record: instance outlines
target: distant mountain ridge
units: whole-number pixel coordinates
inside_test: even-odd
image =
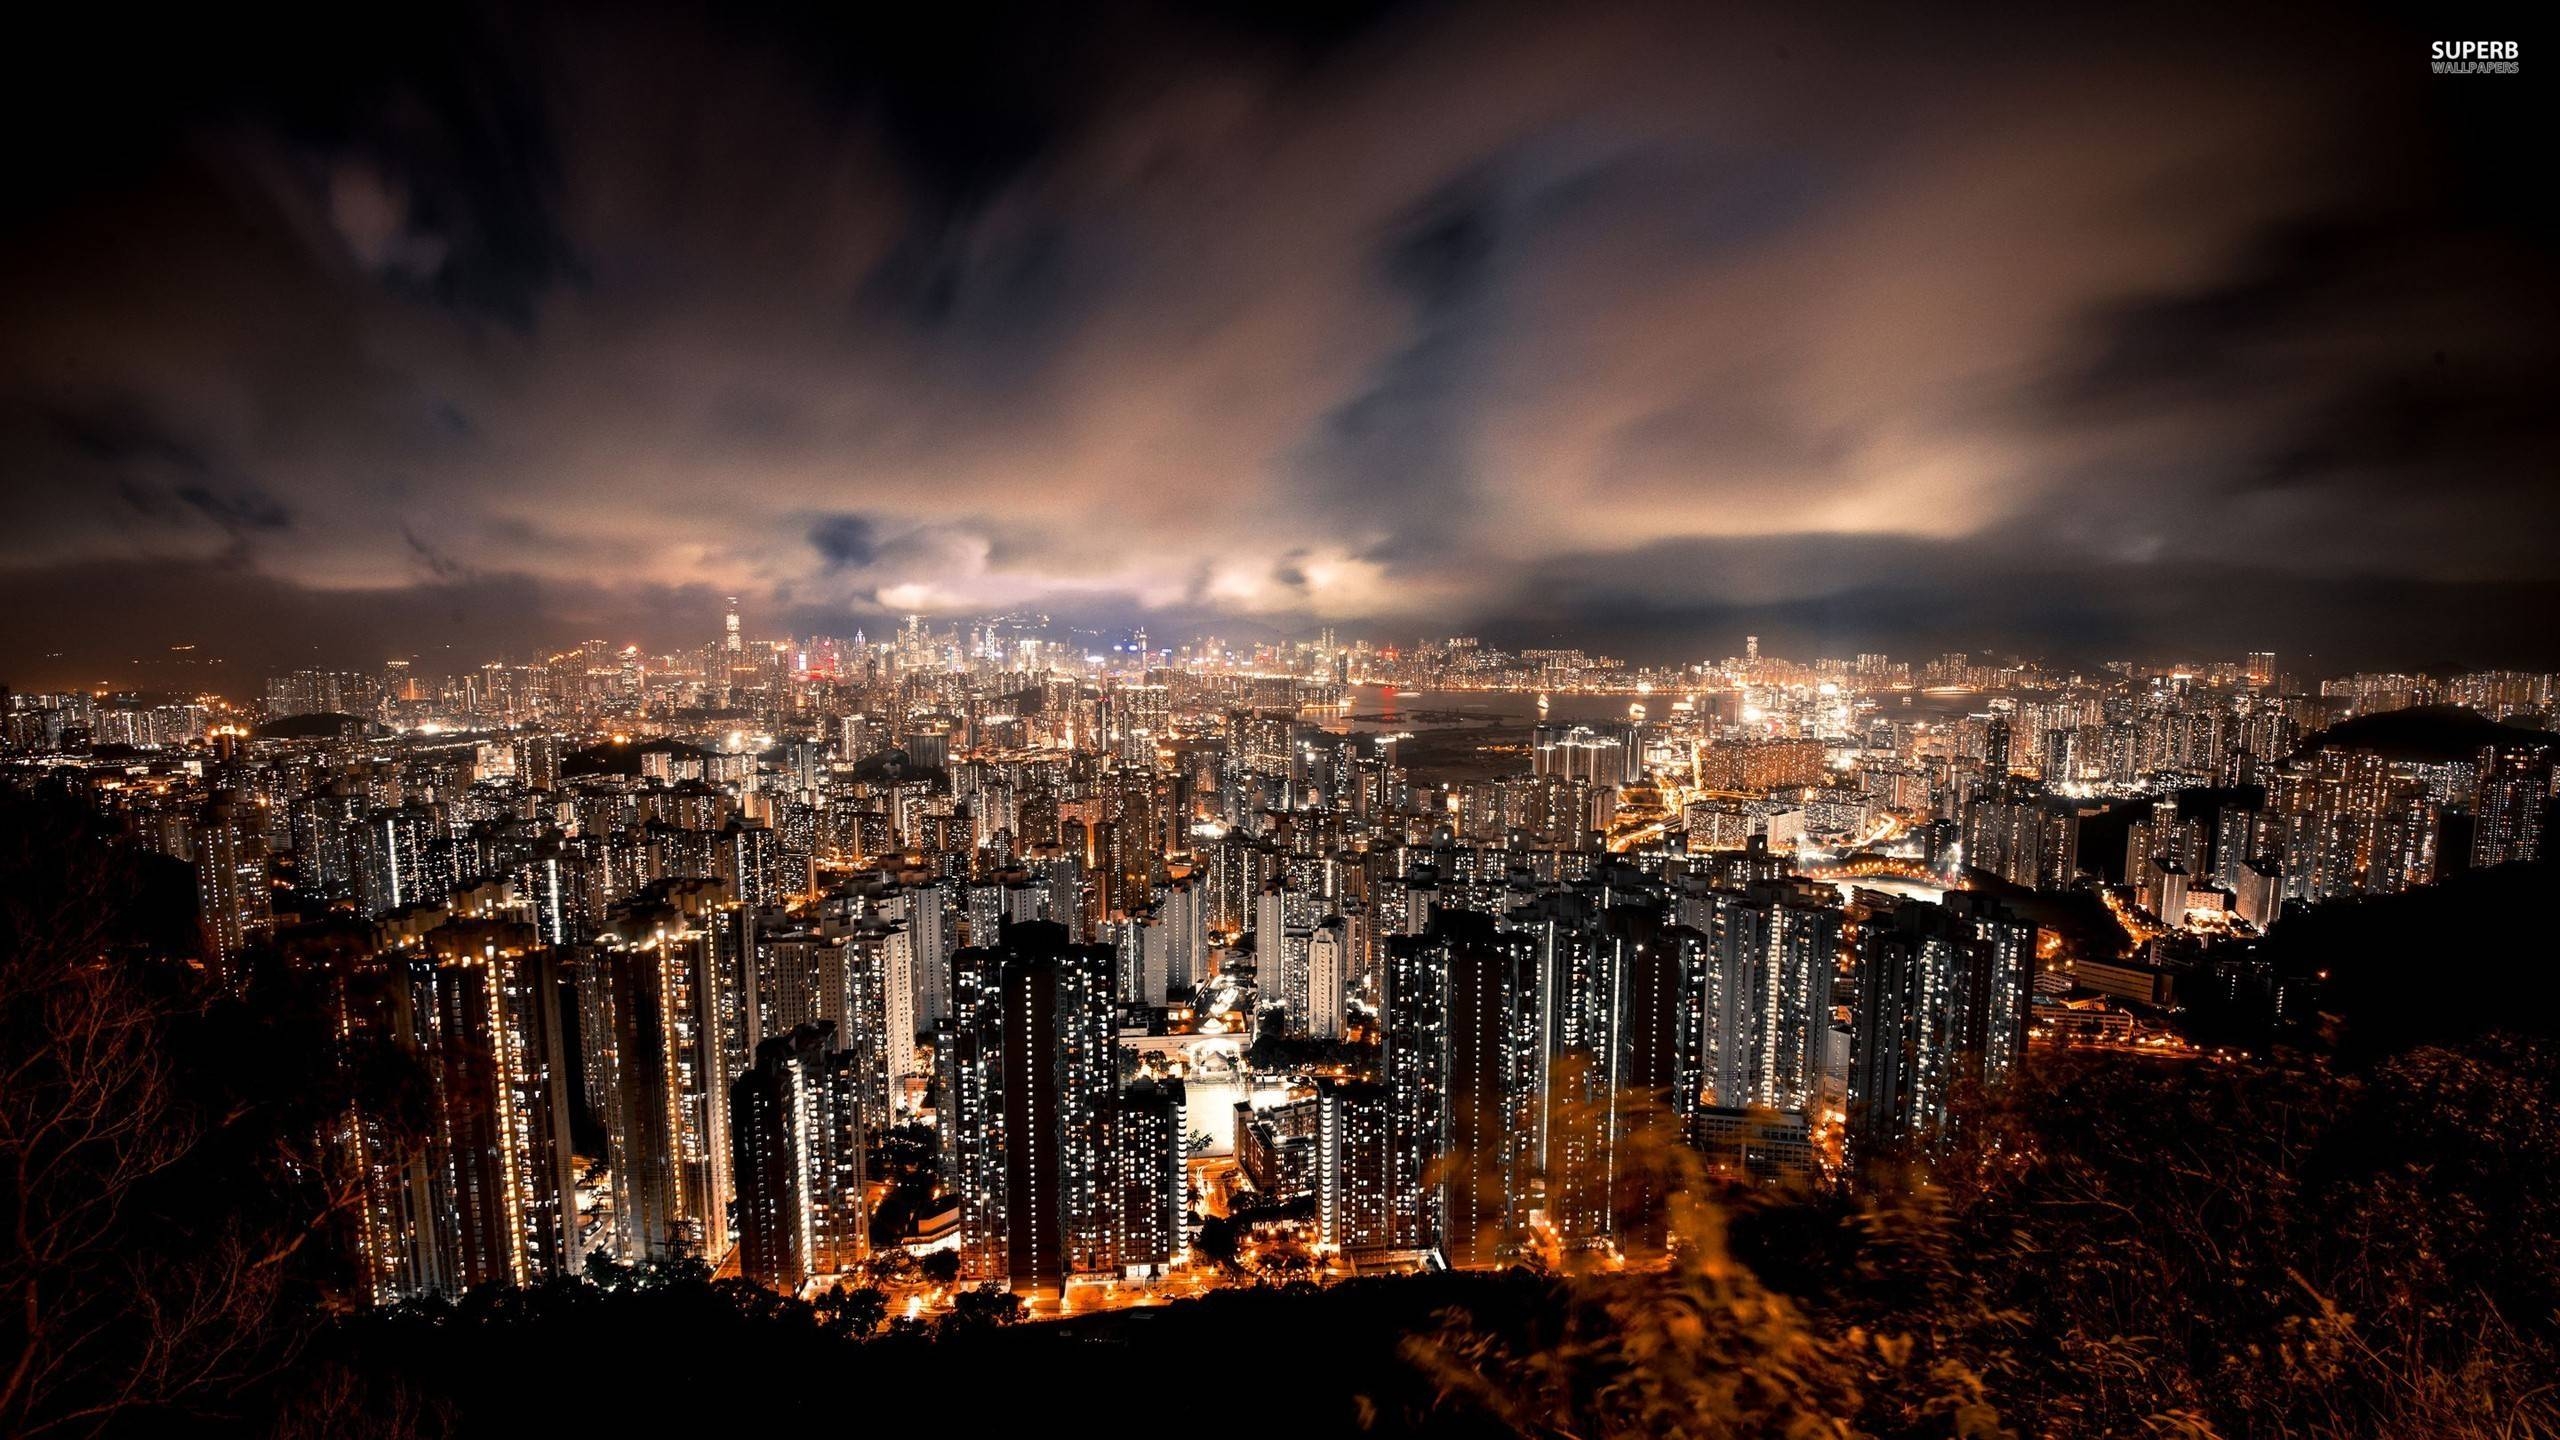
[[[2305,740],[2298,753],[2306,755],[2322,750],[2360,750],[2409,761],[2444,761],[2465,759],[2492,745],[2504,748],[2549,748],[2560,739],[2550,732],[2494,721],[2467,706],[2435,705],[2388,711],[2354,717],[2319,732]]]

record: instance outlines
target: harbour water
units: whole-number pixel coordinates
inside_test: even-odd
[[[1642,704],[1652,725],[1667,722],[1682,694],[1658,691],[1652,694],[1547,694],[1548,706],[1541,712],[1538,691],[1428,690],[1417,692],[1376,685],[1347,687],[1343,712],[1321,722],[1329,729],[1359,733],[1528,725],[1542,721],[1589,725],[1628,720],[1630,704]],[[1879,692],[1875,697],[1878,714],[1894,720],[1943,722],[1986,710],[1991,696],[1975,692],[1907,692]]]
[[[1643,703],[1651,716],[1663,717],[1676,696],[1550,694],[1548,708],[1541,714],[1537,692],[1453,690],[1400,691],[1388,686],[1362,685],[1346,689],[1344,714],[1326,721],[1327,728],[1363,733],[1536,724],[1542,719],[1565,724],[1591,724],[1627,720],[1631,703]]]

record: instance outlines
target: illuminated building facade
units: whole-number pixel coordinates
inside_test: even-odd
[[[846,1273],[868,1253],[864,1182],[865,1129],[861,1115],[852,1053],[833,1048],[836,1028],[823,1019],[761,1041],[753,1067],[731,1085],[728,1098],[736,1191],[737,1251],[741,1273],[771,1288],[795,1292],[812,1277]]]

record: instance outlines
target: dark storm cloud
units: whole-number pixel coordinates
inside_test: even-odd
[[[152,419],[129,405],[113,405],[90,411],[59,410],[46,417],[64,441],[91,459],[110,466],[160,466],[188,474],[207,474],[214,468],[201,448],[177,438]]]
[[[417,566],[436,581],[448,583],[463,583],[474,578],[471,567],[405,524],[401,529],[401,537]]]
[[[2443,349],[2364,377],[2330,395],[2296,442],[2271,455],[2259,482],[2273,488],[2320,484],[2340,477],[2388,485],[2391,474],[2428,475],[2440,486],[2508,490],[2522,498],[2552,480],[2548,466],[2560,437],[2560,405],[2555,407],[2549,377],[2560,372],[2560,352],[2531,367],[2456,361]],[[2519,522],[2550,520],[2549,506],[2526,505],[2514,514]]]
[[[1378,366],[1363,388],[1332,411],[1307,450],[1303,502],[1325,523],[1349,516],[1386,532],[1369,550],[1384,555],[1451,542],[1472,515],[1470,423],[1476,401],[1469,391],[1482,380],[1481,349],[1491,341],[1496,265],[1503,221],[1498,196],[1485,181],[1469,178],[1430,198],[1396,225],[1381,246],[1378,268],[1389,291],[1411,309],[1411,338]],[[1272,577],[1290,590],[1304,591],[1305,573],[1293,565]]]
[[[2083,352],[2037,400],[2062,415],[2121,415],[2174,407],[2248,404],[2271,389],[2306,384],[2320,394],[2309,428],[2322,440],[2298,448],[2252,482],[2281,484],[2314,477],[2331,465],[2357,461],[2384,466],[2436,457],[2442,447],[2470,442],[2492,451],[2512,442],[2545,448],[2560,424],[2547,405],[2521,404],[2560,360],[2560,341],[2538,323],[2497,326],[2495,314],[2464,315],[2451,308],[2466,298],[2520,316],[2550,317],[2560,303],[2560,282],[2536,247],[2447,234],[2412,216],[2356,222],[2334,216],[2321,221],[2277,226],[2256,239],[2225,274],[2184,292],[2121,299],[2093,309],[2078,340]],[[2349,349],[2330,343],[2344,326],[2363,332],[2364,345]]]
[[[1430,199],[1385,247],[1383,269],[1390,282],[1411,296],[1424,324],[1441,321],[1480,298],[1487,286],[1500,237],[1496,199],[1482,182],[1470,179]]]
[[[49,408],[42,402],[20,403],[0,414],[0,441],[23,469],[12,489],[12,513],[23,540],[104,515],[120,525],[162,534],[226,537],[234,560],[245,558],[244,543],[290,531],[296,522],[292,508],[253,479],[240,474],[206,444],[183,435],[130,398],[118,395],[90,405]]]
[[[61,62],[0,99],[15,133],[53,135],[0,190],[1,577],[26,595],[69,577],[220,573],[243,657],[295,652],[301,623],[358,660],[411,623],[504,648],[703,631],[732,592],[765,624],[820,629],[1013,608],[1239,635],[1324,623],[1547,636],[1663,657],[1730,650],[1737,625],[1848,651],[1895,644],[2099,651],[2252,642],[2302,649],[2494,649],[2560,572],[2560,443],[2546,396],[2560,334],[2549,190],[2526,179],[2544,91],[2426,74],[2422,38],[2351,12],[2308,34],[2275,12],[1804,13],[1669,7],[1185,6],[454,9],[308,23],[287,13],[182,12],[154,30],[48,11],[26,41]],[[207,613],[154,580],[81,638],[91,656],[176,642]],[[22,630],[0,674],[66,643]]]
[[[2560,609],[2560,580],[2435,581],[2369,573],[2307,577],[2189,555],[2138,564],[2094,564],[2041,551],[2030,536],[2014,535],[1940,543],[1819,536],[1760,537],[1748,542],[1672,542],[1628,555],[1558,557],[1525,575],[1481,620],[1488,641],[1510,645],[1577,644],[1590,633],[1611,633],[1636,658],[1670,663],[1737,649],[1740,636],[1757,633],[1769,651],[1807,658],[1881,650],[1904,655],[1992,649],[2081,663],[2278,649],[2292,659],[2320,653],[2340,667],[2375,660],[2414,667],[2560,665],[2560,634],[2535,621]],[[1706,600],[1669,577],[1704,572],[1731,578],[1730,598]],[[2341,637],[2332,616],[2358,616],[2354,634]],[[1723,641],[1718,649],[1701,648],[1701,635]]]
[[[2275,224],[2253,238],[2222,272],[2184,291],[2119,298],[2094,307],[2067,340],[2055,373],[2026,400],[2028,423],[2110,425],[2175,415],[2187,432],[2180,462],[2199,474],[2198,503],[2259,510],[2307,547],[2295,559],[2375,565],[2421,553],[2449,571],[2469,575],[2528,568],[2560,547],[2560,496],[2553,483],[2560,431],[2549,378],[2560,369],[2560,280],[2547,249],[2521,234],[2462,227],[2459,215],[2402,211]],[[2358,528],[2373,544],[2320,531]]]
[[[878,546],[874,527],[869,520],[859,515],[841,514],[824,517],[813,523],[808,533],[809,542],[819,553],[829,571],[868,566],[878,555]]]
[[[1360,36],[1395,7],[1380,0],[1288,0],[1211,5],[1063,7],[1031,0],[998,0],[972,5],[881,7],[749,3],[722,7],[714,22],[726,37],[774,48],[793,57],[829,107],[877,132],[934,223],[981,206],[1047,158],[1112,100],[1130,70],[1173,57],[1238,56],[1303,66]]]
[[[466,580],[356,591],[310,588],[220,564],[107,562],[0,572],[0,649],[46,663],[55,683],[257,689],[262,675],[274,669],[349,663],[349,658],[423,657],[464,670],[495,656],[532,657],[528,635],[558,636],[560,645],[594,637],[669,647],[685,642],[684,618],[718,611],[722,596],[698,589],[550,582],[519,575],[475,575]],[[61,601],[66,594],[80,596],[80,632],[65,634]],[[171,656],[171,645],[196,646],[182,658]]]
[[[253,487],[244,486],[225,491],[201,484],[179,486],[172,492],[177,500],[195,510],[226,530],[235,532],[250,531],[277,532],[292,529],[292,513],[278,501]]]
[[[521,327],[532,325],[541,297],[553,286],[576,278],[578,261],[556,215],[560,178],[542,39],[496,10],[457,9],[439,20],[398,25],[365,64],[280,94],[275,118],[307,183],[318,185],[326,214],[355,258],[392,290]]]
[[[935,375],[953,386],[999,395],[1037,375],[1079,318],[1069,241],[1061,227],[1043,223],[1019,229],[984,222],[963,234],[952,233],[959,227],[914,233],[875,270],[863,288],[853,312],[856,325],[886,322],[911,329],[933,362]]]
[[[293,187],[334,227],[348,258],[391,288],[471,314],[525,325],[544,291],[576,274],[576,260],[556,218],[559,172],[551,105],[556,59],[529,26],[496,7],[454,6],[430,12],[330,15],[324,25],[292,6],[255,10],[179,7],[156,13],[139,33],[120,15],[62,13],[30,18],[23,53],[45,56],[45,71],[12,88],[14,132],[52,134],[56,142],[22,149],[23,174],[5,193],[12,212],[33,217],[137,183],[155,183],[205,144],[255,131],[274,144],[263,182]],[[79,115],[80,130],[59,129],[63,114]]]

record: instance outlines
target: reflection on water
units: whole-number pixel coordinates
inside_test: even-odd
[[[1340,719],[1327,721],[1330,728],[1362,732],[1389,730],[1414,731],[1495,724],[1531,724],[1543,719],[1560,723],[1592,724],[1625,719],[1634,695],[1550,695],[1550,706],[1542,716],[1533,691],[1450,691],[1398,692],[1391,687],[1363,685],[1345,691],[1346,711]],[[1667,700],[1654,706],[1660,713]]]
[[[1361,685],[1345,689],[1341,713],[1324,717],[1325,728],[1362,733],[1386,730],[1418,731],[1496,724],[1523,725],[1545,721],[1568,724],[1596,724],[1626,721],[1631,703],[1643,702],[1652,721],[1660,725],[1674,718],[1673,703],[1685,697],[1673,690],[1648,695],[1548,693],[1549,707],[1541,712],[1536,691],[1446,691],[1401,692],[1389,686]],[[1881,714],[1899,721],[1945,722],[1986,711],[1991,696],[1979,693],[1878,692],[1873,696]]]

